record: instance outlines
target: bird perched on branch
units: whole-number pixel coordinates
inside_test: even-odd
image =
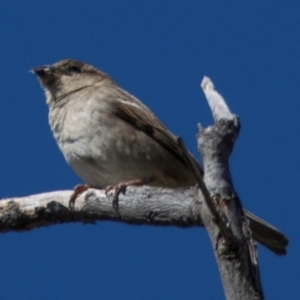
[[[34,68],[32,72],[36,73],[45,91],[47,103],[49,107],[49,122],[55,138],[68,164],[87,185],[78,185],[70,202],[70,209],[74,206],[77,195],[89,187],[106,188],[106,191],[114,190],[113,206],[117,209],[118,194],[126,189],[127,185],[148,185],[173,188],[191,186],[195,185],[195,179],[182,155],[175,136],[169,131],[147,107],[132,95],[122,89],[106,74],[92,66],[79,61],[66,59],[53,64]],[[245,211],[246,216],[249,219],[254,238],[274,252],[280,255],[285,254],[285,248],[288,242],[285,236],[275,228],[252,214]],[[200,173],[204,173],[192,155],[190,160],[196,165]]]

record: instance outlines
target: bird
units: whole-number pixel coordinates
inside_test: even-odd
[[[49,109],[49,123],[55,139],[68,164],[83,181],[86,185],[78,185],[75,190],[70,200],[70,208],[74,207],[77,195],[90,187],[103,188],[107,191],[114,190],[113,206],[117,210],[117,204],[118,194],[125,191],[126,187],[130,185],[146,185],[171,188],[188,187],[196,185],[195,178],[182,154],[177,139],[146,105],[116,84],[110,76],[93,66],[74,59],[63,59],[51,65],[44,65],[36,67],[32,70],[37,76],[44,91]],[[254,238],[273,252],[278,255],[286,254],[286,248],[288,241],[284,234],[268,223],[249,212],[245,211]],[[203,176],[203,170],[194,157],[189,153],[191,163],[199,170],[199,174]]]

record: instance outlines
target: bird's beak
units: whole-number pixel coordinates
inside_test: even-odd
[[[37,75],[43,86],[48,85],[52,83],[57,80],[60,76],[60,74],[52,67],[48,65],[44,65],[46,66],[39,66],[32,69],[31,71]]]

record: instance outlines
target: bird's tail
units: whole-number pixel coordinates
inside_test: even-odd
[[[251,213],[245,210],[245,214],[250,224],[250,228],[252,232],[253,238],[273,252],[278,255],[286,255],[286,248],[289,242],[287,238],[284,234],[274,227]]]

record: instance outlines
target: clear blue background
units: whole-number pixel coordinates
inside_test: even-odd
[[[58,149],[48,126],[46,105],[43,93],[34,75],[28,72],[32,67],[55,62],[63,58],[75,58],[92,64],[111,75],[120,85],[145,102],[174,133],[183,137],[190,150],[198,157],[195,138],[198,121],[207,126],[212,123],[211,113],[199,85],[204,75],[210,77],[233,111],[241,117],[242,130],[231,160],[231,167],[235,185],[245,207],[283,230],[290,239],[287,257],[278,257],[261,247],[258,248],[262,282],[267,299],[300,299],[299,270],[299,207],[300,186],[299,182],[300,44],[300,1],[195,1],[121,1],[4,1],[0,3],[0,40],[1,78],[0,120],[1,198],[24,196],[42,192],[69,189],[81,182],[67,165]],[[223,292],[209,240],[203,228],[186,229],[133,226],[102,221],[95,226],[78,224],[59,225],[23,233],[8,233],[0,236],[1,254],[0,299],[223,299]]]

